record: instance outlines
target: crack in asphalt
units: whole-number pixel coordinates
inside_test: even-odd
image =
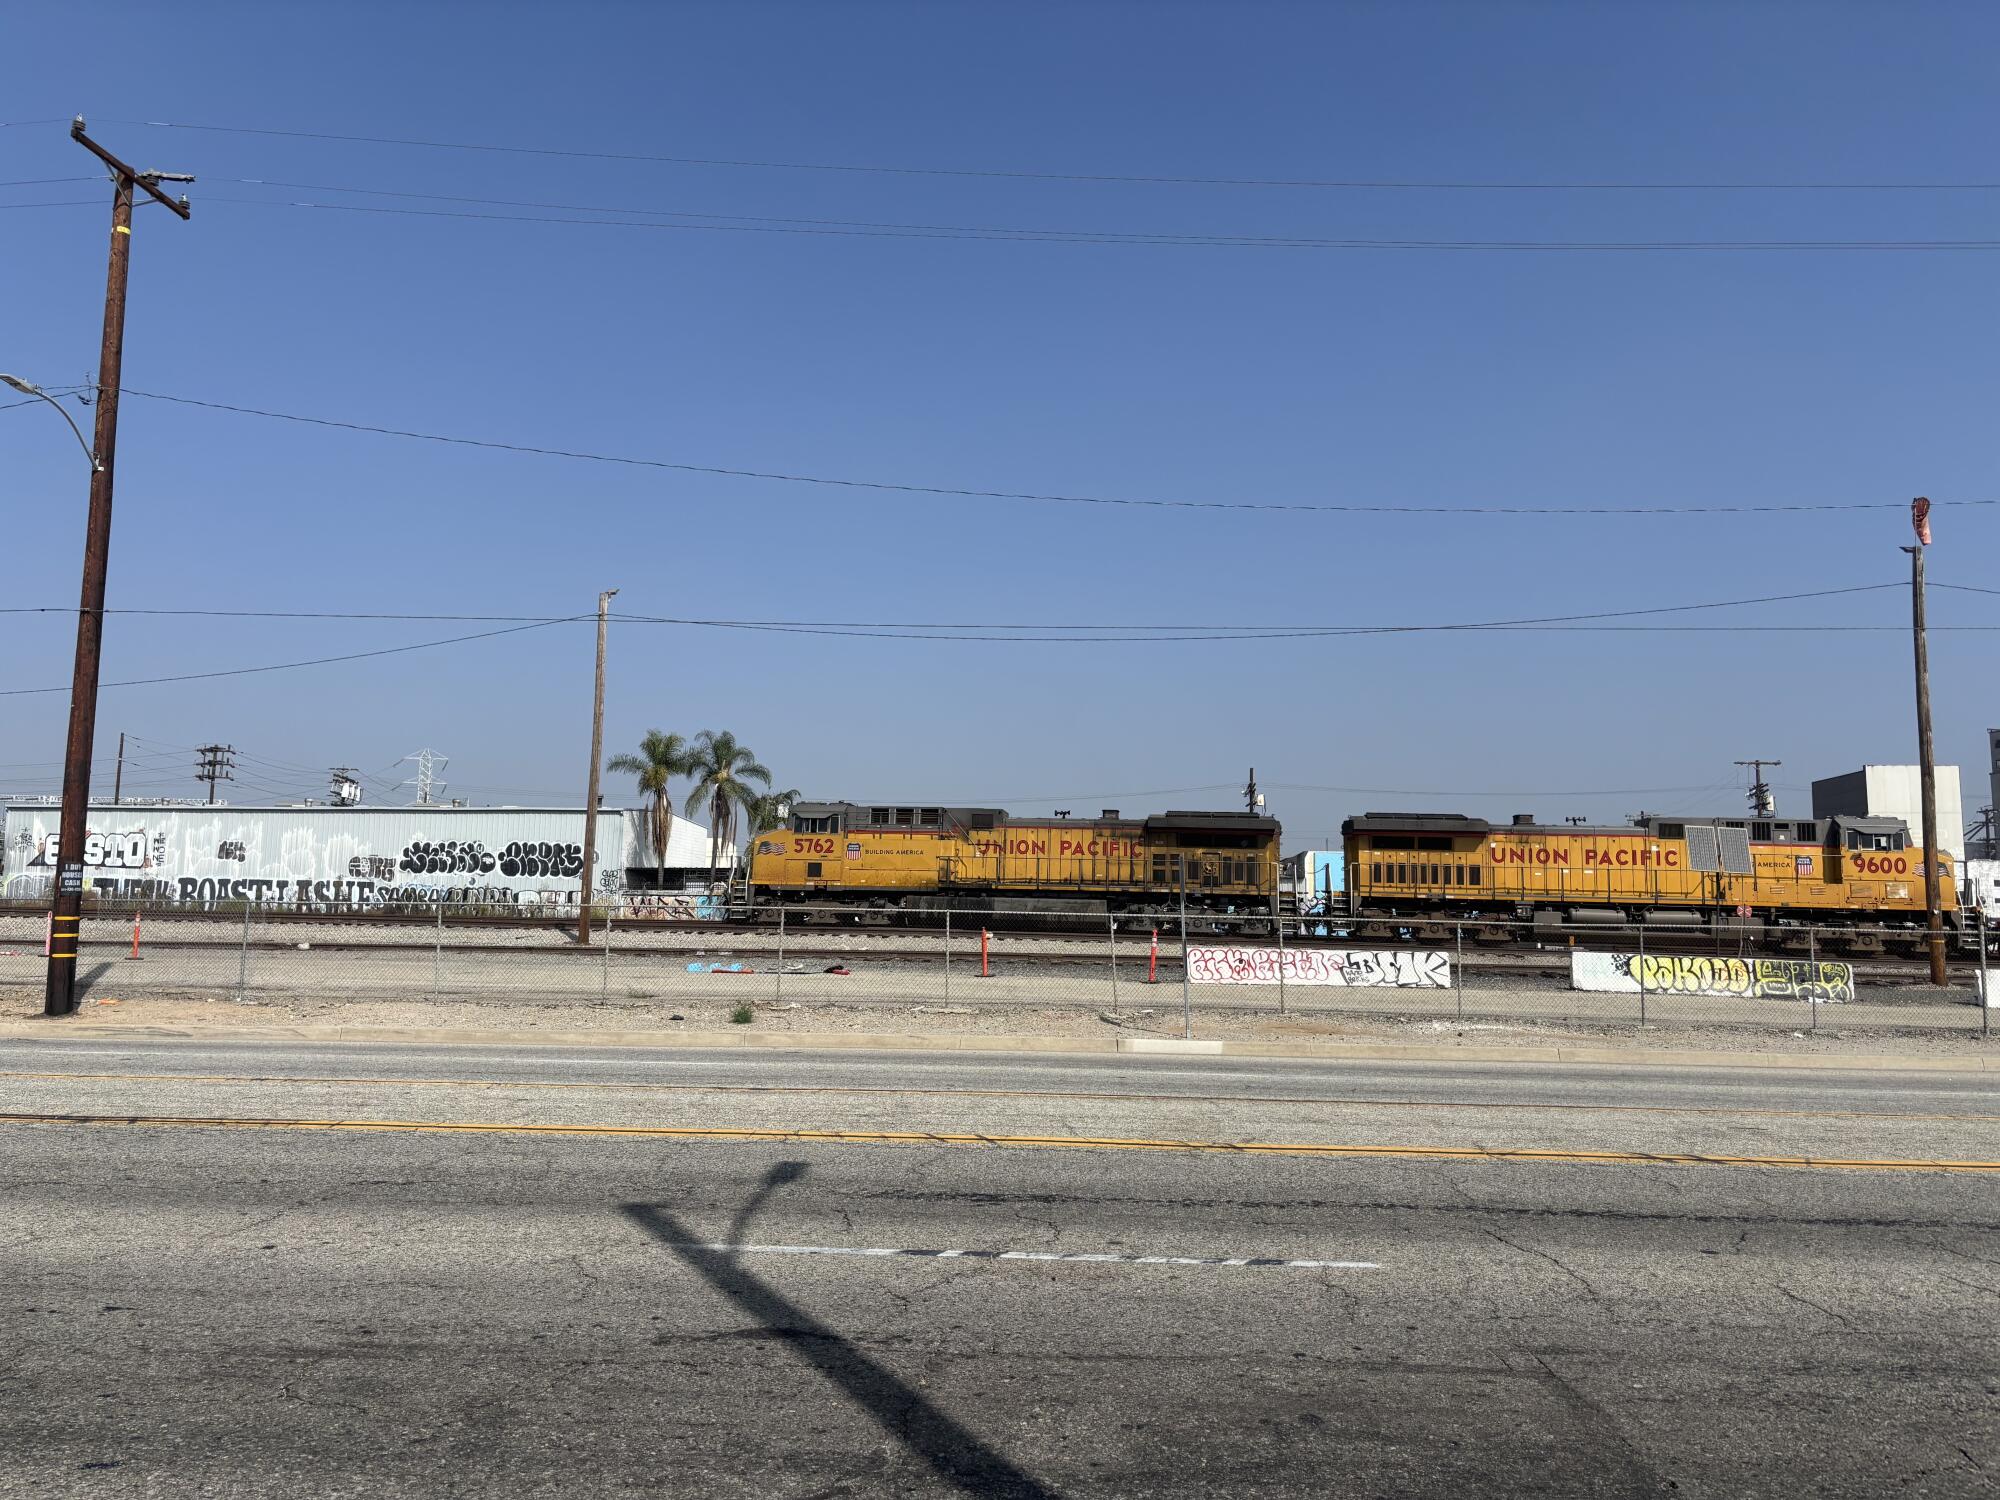
[[[1518,1252],[1537,1257],[1551,1264],[1582,1286],[1590,1300],[1602,1303],[1604,1299],[1592,1282],[1569,1266],[1557,1256],[1537,1248],[1514,1241],[1489,1228],[1482,1231],[1490,1238]]]
[[[1806,1307],[1852,1331],[1867,1332],[1844,1315],[1820,1303],[1801,1295],[1782,1283],[1775,1283],[1775,1290],[1788,1299]]]

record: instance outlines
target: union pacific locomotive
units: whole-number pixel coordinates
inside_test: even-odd
[[[1785,818],[1668,817],[1642,814],[1627,826],[1545,826],[1524,815],[1500,826],[1454,813],[1372,813],[1343,822],[1347,904],[1350,915],[1381,921],[1447,917],[1533,918],[1543,923],[1634,920],[1672,925],[1715,925],[1734,920],[1916,926],[1925,919],[1924,850],[1914,845],[1903,820],[1879,817]],[[1941,906],[1955,925],[1957,900],[1950,857],[1939,855]]]
[[[796,803],[787,828],[760,836],[752,847],[749,884],[753,904],[781,901],[863,908],[1166,914],[1185,897],[1189,911],[1273,914],[1276,908],[1280,828],[1275,819],[1243,812],[1170,812],[1133,820],[1107,809],[1094,819],[1015,819],[999,808]]]

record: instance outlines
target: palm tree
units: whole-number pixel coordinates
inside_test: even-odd
[[[754,797],[747,810],[746,841],[768,831],[781,827],[786,820],[789,808],[803,800],[803,794],[796,789],[783,789]]]
[[[684,803],[684,812],[692,818],[706,802],[711,818],[711,873],[718,866],[725,825],[733,832],[736,809],[752,810],[759,794],[749,783],[758,782],[768,789],[772,776],[747,747],[739,745],[731,732],[702,731],[696,736],[690,749],[686,772],[695,782]]]
[[[747,869],[749,860],[749,850],[761,834],[782,827],[786,821],[790,808],[803,800],[803,795],[796,788],[770,792],[754,797],[746,810],[746,836],[743,849],[739,850],[739,862]]]
[[[656,889],[664,886],[664,864],[669,842],[673,817],[669,793],[673,777],[690,775],[693,761],[683,736],[652,729],[642,739],[639,755],[620,754],[607,761],[607,770],[635,776],[640,794],[651,798],[649,825],[650,838],[656,857]]]

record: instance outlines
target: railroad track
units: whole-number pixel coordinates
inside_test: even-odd
[[[256,915],[248,948],[257,953],[296,951],[303,940],[319,952],[430,952],[433,944],[417,941],[380,943],[358,934],[441,932],[455,936],[443,946],[455,954],[600,953],[599,945],[576,946],[574,917],[497,914],[459,915],[421,912],[286,912]],[[1570,951],[1625,951],[1634,939],[1624,931],[1591,928],[1574,934],[1575,942],[1477,943],[1468,923],[1460,945],[1445,937],[1402,942],[1365,937],[1287,936],[1283,945],[1292,949],[1361,950],[1407,947],[1460,948],[1467,973],[1565,974]],[[729,921],[673,918],[622,918],[611,922],[614,957],[643,954],[774,958],[780,927],[776,917]],[[787,959],[938,962],[943,924],[803,924],[793,917],[784,928]],[[989,950],[1013,963],[1106,963],[1111,949],[1104,932],[988,930]],[[161,950],[239,950],[241,913],[162,910],[141,912],[143,931],[154,934],[210,923],[215,935],[172,937],[156,943]],[[1711,933],[1648,929],[1644,939],[1647,952],[1750,958],[1802,958],[1800,948],[1768,942],[1720,941]],[[1820,956],[1853,964],[1858,974],[1873,979],[1918,979],[1926,972],[1920,956],[1849,954],[1828,947]],[[97,933],[128,927],[132,911],[85,911],[86,941],[98,948]],[[1121,929],[1117,946],[1121,966],[1145,962],[1150,928]],[[569,940],[560,946],[462,940],[479,932],[538,933]],[[1273,944],[1270,935],[1197,931],[1191,922],[1189,943]],[[977,941],[969,923],[952,927],[954,961],[964,960]],[[654,946],[637,935],[691,934],[707,940],[695,945]],[[1160,932],[1160,961],[1177,966],[1178,933]],[[0,915],[42,919],[44,907],[0,902]],[[1968,979],[1976,964],[1955,953],[1952,972],[1960,980]]]

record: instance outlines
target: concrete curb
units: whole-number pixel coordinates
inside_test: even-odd
[[[1121,1036],[1116,1039],[1116,1048],[1119,1053],[1192,1054],[1220,1055],[1224,1053],[1227,1043],[1219,1039],[1203,1039]]]
[[[468,1046],[677,1050],[909,1051],[1103,1055],[1173,1053],[1322,1061],[1395,1061],[1489,1065],[1510,1063],[1852,1071],[2000,1073],[2000,1051],[1962,1056],[1704,1051],[1559,1043],[1511,1046],[1371,1042],[1241,1041],[1120,1036],[1067,1037],[991,1034],[789,1033],[751,1031],[591,1031],[339,1026],[189,1027],[96,1024],[68,1027],[58,1021],[0,1022],[0,1042],[65,1038],[248,1041],[263,1040]]]

